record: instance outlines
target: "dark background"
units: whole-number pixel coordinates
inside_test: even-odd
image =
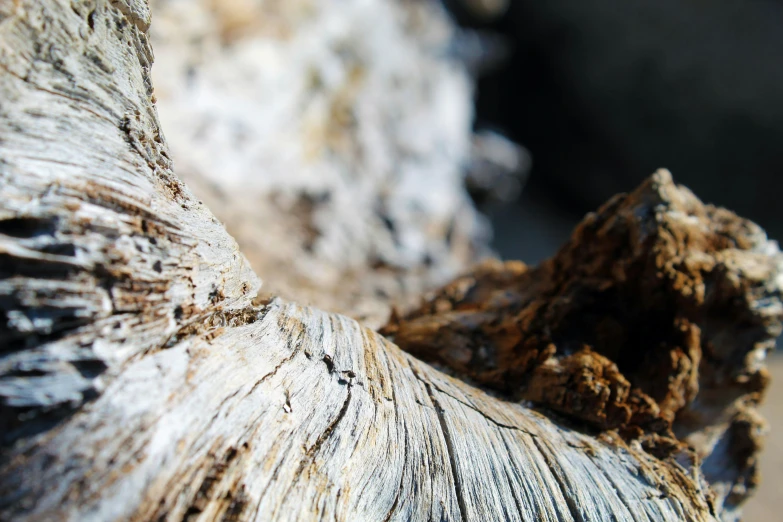
[[[503,256],[535,263],[555,252],[581,217],[616,193],[628,191],[659,167],[669,168],[677,181],[691,188],[702,200],[730,208],[762,225],[773,239],[783,237],[780,195],[783,191],[783,24],[783,2],[776,0],[657,0],[512,0],[504,16],[487,23],[465,9],[463,0],[446,2],[461,25],[504,36],[510,54],[500,67],[480,78],[476,102],[477,126],[499,129],[531,151],[533,167],[520,200],[514,205],[489,209],[496,232],[496,247]]]

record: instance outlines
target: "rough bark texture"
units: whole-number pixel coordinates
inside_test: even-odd
[[[4,495],[17,494],[3,512],[6,518],[96,518],[238,520],[605,520],[613,516],[621,520],[710,519],[696,469],[662,461],[646,453],[639,444],[626,443],[610,434],[600,437],[582,435],[521,406],[494,399],[419,362],[348,318],[275,302],[255,311],[253,324],[228,329],[211,339],[196,335],[131,363],[90,407],[35,442],[18,447],[2,471]]]
[[[428,361],[434,361],[517,400],[527,400],[605,430],[616,429],[627,438],[641,441],[646,449],[661,457],[694,447],[721,511],[730,514],[757,484],[756,462],[763,422],[755,409],[769,380],[762,361],[781,332],[783,257],[757,226],[723,209],[702,204],[688,189],[675,186],[668,171],[659,171],[632,194],[616,196],[596,213],[588,215],[558,254],[535,269],[518,262],[488,262],[437,292],[417,310],[383,328],[400,347]]]
[[[605,430],[491,395],[422,363],[354,320],[279,300],[255,301],[259,283],[227,231],[173,174],[156,113],[150,80],[149,11],[142,0],[101,0],[73,3],[62,0],[19,0],[0,4],[0,345],[0,416],[3,437],[0,452],[0,519],[27,520],[698,520],[731,519],[737,514],[716,485],[738,482],[730,466],[702,467],[699,455],[676,443],[662,452],[660,439],[650,439],[655,423],[634,422],[613,411],[604,421],[596,408],[559,408]],[[680,263],[708,263],[721,253],[752,249],[757,263],[729,256],[712,268],[721,292],[754,297],[753,306],[713,296],[729,315],[744,309],[748,317],[734,329],[710,329],[696,297],[683,295],[676,283],[662,286],[661,304],[682,295],[682,324],[702,330],[703,340],[691,335],[677,354],[686,372],[671,372],[714,393],[692,397],[686,383],[673,388],[687,394],[681,402],[642,380],[641,365],[632,371],[552,338],[555,354],[570,351],[599,364],[616,391],[624,371],[629,382],[664,424],[691,411],[689,434],[719,441],[713,450],[693,442],[709,460],[734,439],[747,441],[748,409],[725,407],[727,396],[752,404],[760,388],[751,364],[778,311],[776,251],[751,224],[733,228],[728,214],[700,209],[693,197],[659,179],[644,208],[672,217],[654,197],[682,198],[694,215],[682,218],[711,239],[729,230],[738,242],[735,251],[716,240],[684,244]],[[574,308],[566,304],[549,312],[553,331],[572,322],[596,353],[613,356],[588,326],[557,313]],[[613,283],[596,256],[574,267],[587,291],[595,278]],[[580,233],[598,235],[585,249],[627,242],[586,226]],[[516,279],[520,267],[510,266],[497,285]],[[651,354],[666,353],[665,336],[663,347],[637,340]],[[661,264],[661,273],[677,275],[680,266]],[[637,250],[642,268],[649,264],[646,246]],[[549,275],[578,284],[553,266]],[[493,312],[502,324],[507,315],[501,305]],[[695,351],[701,350],[701,371],[695,372]],[[474,377],[483,379],[484,368],[478,363]],[[702,296],[714,295],[705,281]]]
[[[221,312],[231,315],[248,306],[261,286],[231,237],[173,174],[154,110],[149,72],[153,55],[145,33],[151,21],[145,3],[112,3],[29,2],[3,2],[0,39],[0,306],[2,430],[4,444],[45,429],[100,392],[106,375],[119,372],[125,362],[165,346],[183,326],[204,321]]]

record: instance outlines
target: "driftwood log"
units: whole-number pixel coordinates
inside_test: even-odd
[[[174,174],[157,116],[151,82],[150,12],[144,0],[8,0],[0,2],[0,417],[0,520],[733,520],[756,481],[755,466],[763,422],[755,412],[767,380],[762,360],[780,332],[783,259],[758,226],[702,203],[662,170],[629,196],[618,196],[579,226],[570,242],[551,260],[534,269],[518,263],[488,262],[432,294],[417,308],[394,315],[380,334],[345,316],[258,294],[261,284],[229,233]]]
[[[477,261],[487,248],[487,227],[464,188],[465,169],[474,190],[513,192],[513,175],[505,184],[493,181],[492,171],[515,170],[524,157],[493,134],[472,135],[472,81],[465,62],[478,52],[474,40],[463,38],[436,2],[385,0],[152,0],[154,22],[149,31],[156,59],[153,76],[157,106],[178,175],[226,226],[257,273],[264,278],[264,292],[357,318],[367,325],[380,326],[388,316],[390,303],[415,305],[424,290],[447,283]]]

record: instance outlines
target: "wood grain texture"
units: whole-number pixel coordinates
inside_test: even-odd
[[[266,302],[255,299],[260,283],[224,228],[173,174],[156,114],[149,76],[152,53],[146,36],[151,20],[144,0],[101,0],[71,3],[64,0],[18,0],[0,3],[0,184],[0,416],[3,438],[0,453],[0,520],[450,520],[711,520],[725,518],[691,452],[674,451],[661,458],[612,431],[601,431],[491,395],[419,361],[355,320],[276,299]]]
[[[686,188],[675,184],[669,171],[660,170],[630,194],[617,195],[596,212],[588,214],[558,253],[535,268],[516,262],[488,261],[434,293],[417,309],[383,328],[402,349],[519,400],[527,400],[601,429],[616,429],[625,437],[641,440],[646,449],[662,457],[675,450],[696,452],[721,512],[728,518],[756,488],[764,422],[756,411],[769,381],[764,361],[780,333],[783,319],[783,255],[758,226],[724,209],[704,204]]]
[[[128,364],[101,396],[68,421],[31,444],[18,447],[2,471],[3,493],[15,488],[19,498],[2,512],[6,517],[98,519],[178,520],[182,518],[256,520],[561,520],[710,520],[709,508],[697,486],[698,470],[660,461],[615,437],[593,437],[577,433],[520,405],[498,400],[428,367],[351,319],[275,301],[257,310],[253,323],[232,328],[210,340],[197,336]]]
[[[106,376],[120,371],[125,362],[162,347],[183,328],[208,322],[221,313],[232,315],[249,305],[261,285],[225,229],[174,175],[158,124],[149,76],[152,54],[145,32],[150,22],[145,2],[77,2],[5,2],[6,16],[0,23],[0,254],[0,342],[2,346],[0,389],[3,440],[8,443],[32,430],[43,429],[101,391]]]

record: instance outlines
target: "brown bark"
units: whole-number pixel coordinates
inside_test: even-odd
[[[702,204],[690,191],[674,184],[668,171],[659,171],[633,193],[616,197],[582,221],[567,244],[552,258],[532,269],[517,262],[488,262],[433,294],[418,310],[394,320],[382,330],[404,349],[516,400],[526,400],[602,430],[616,430],[630,440],[640,439],[644,448],[662,459],[693,446],[706,467],[707,479],[714,484],[718,503],[730,508],[743,501],[758,482],[756,467],[763,424],[755,410],[769,381],[762,361],[780,333],[782,313],[779,284],[783,257],[773,254],[762,229],[724,209]],[[713,469],[711,462],[719,462],[723,469]],[[730,443],[715,446],[722,438]]]
[[[489,264],[454,283],[410,318],[395,322],[386,330],[412,351],[494,389],[491,395],[419,361],[354,319],[277,299],[255,300],[260,283],[230,234],[175,175],[158,119],[151,83],[150,12],[143,0],[22,0],[0,3],[0,419],[0,519],[27,520],[647,520],[731,520],[752,481],[756,419],[753,409],[764,383],[762,356],[780,323],[779,253],[757,227],[705,206],[661,172],[633,196],[617,199],[587,221],[557,258],[534,270],[517,263]],[[416,281],[423,285],[473,254],[452,248],[448,226],[420,230],[405,204],[398,223],[411,229],[415,251],[426,254],[425,238],[442,230],[441,266]],[[371,231],[345,213],[332,235],[348,242],[345,230],[362,230],[367,242],[359,246],[361,272],[370,276],[383,268],[368,261],[381,249]],[[434,211],[428,223],[447,224],[467,201],[455,175],[441,180],[452,192],[447,216]],[[385,192],[370,181],[359,193],[343,182],[335,201]],[[361,300],[387,305],[369,281],[350,286]],[[340,289],[339,277],[311,278],[329,285],[318,296]],[[318,260],[346,258],[319,253],[292,273],[300,274]],[[407,189],[397,195],[418,201],[423,192]],[[414,255],[408,267],[413,272],[426,261]],[[289,252],[301,251],[301,236],[293,237]],[[386,253],[405,262],[404,248]],[[346,307],[356,300],[339,296],[334,302]]]

